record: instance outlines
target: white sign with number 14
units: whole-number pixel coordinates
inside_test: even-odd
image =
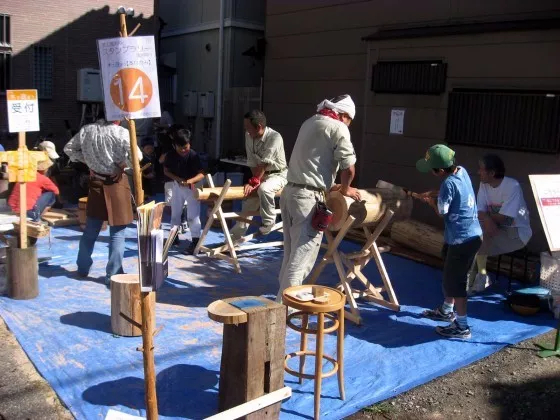
[[[161,115],[157,74],[157,67],[154,38],[153,36],[115,38],[98,40],[98,51],[101,68],[106,115],[107,119],[112,121],[122,119],[126,117],[133,119],[144,118],[155,118]]]

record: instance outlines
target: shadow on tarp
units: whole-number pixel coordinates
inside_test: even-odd
[[[159,414],[163,416],[202,419],[211,415],[217,411],[218,401],[216,390],[218,386],[218,373],[199,366],[183,364],[177,364],[161,371],[156,378],[156,389]],[[134,410],[145,411],[145,394],[143,378],[131,377],[125,377],[117,380],[105,382],[92,386],[84,391],[82,395],[83,399],[91,404],[110,407],[119,406],[124,406]],[[196,417],[191,416],[196,412]],[[211,389],[215,392],[207,392]]]
[[[107,333],[112,333],[111,324],[111,317],[108,315],[90,311],[82,312],[81,311],[60,316],[60,321],[62,324],[69,325],[85,329],[94,330]]]

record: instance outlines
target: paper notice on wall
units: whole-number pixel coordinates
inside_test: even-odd
[[[560,251],[560,174],[556,175],[529,175],[529,178],[539,213],[542,225],[545,232],[549,247],[551,252]]]
[[[390,134],[396,134],[403,135],[405,109],[392,109],[391,111],[390,130]]]

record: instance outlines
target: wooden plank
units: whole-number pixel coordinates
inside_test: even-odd
[[[210,417],[208,417],[204,420],[228,420],[240,418],[244,416],[288,398],[292,395],[292,389],[289,387],[284,387],[280,389],[264,395],[255,399]]]
[[[66,213],[62,213],[56,212],[50,210],[44,213],[43,214],[43,218],[46,217],[50,218],[51,219],[64,219],[68,218],[68,215]]]

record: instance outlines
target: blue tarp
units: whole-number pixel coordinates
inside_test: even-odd
[[[49,251],[53,257],[48,263],[40,265],[40,296],[23,302],[0,297],[0,313],[36,367],[78,419],[104,418],[109,408],[136,415],[145,415],[142,353],[136,350],[141,344],[141,337],[123,338],[112,335],[110,323],[110,292],[102,285],[107,252],[108,233],[104,232],[95,247],[91,278],[79,280],[75,275],[75,258],[81,231],[71,228],[55,228],[50,252],[47,239],[40,239],[41,255]],[[399,257],[384,255],[384,260],[402,308],[398,313],[368,304],[362,304],[363,327],[346,322],[345,339],[345,375],[346,401],[339,400],[337,379],[333,377],[323,380],[320,416],[325,419],[338,419],[355,412],[363,407],[393,396],[487,356],[503,347],[548,331],[555,325],[551,316],[520,317],[505,308],[501,294],[488,294],[470,299],[469,312],[473,338],[467,341],[448,340],[435,335],[434,328],[438,323],[418,317],[423,308],[433,308],[441,302],[440,271]],[[199,419],[216,413],[222,325],[207,319],[206,306],[216,299],[237,296],[273,296],[277,290],[277,277],[282,257],[282,248],[249,251],[241,261],[243,273],[237,274],[223,261],[182,255],[176,251],[170,259],[169,278],[157,295],[156,325],[164,327],[155,338],[158,407],[162,418],[186,418]],[[293,387],[293,396],[282,404],[282,418],[306,419],[313,417],[313,381],[306,381],[300,386],[293,377],[286,375],[286,384]],[[137,272],[135,227],[127,228],[125,271]],[[287,331],[286,352],[299,350],[299,337],[294,331]],[[326,269],[320,278],[322,284],[335,284],[338,278],[333,266]],[[325,352],[335,354],[336,336],[330,335],[325,338]],[[375,264],[371,262],[364,272],[373,281],[380,282]],[[223,237],[213,232],[208,242],[219,242]],[[342,248],[348,251],[357,248],[355,244],[343,243]],[[306,365],[312,369],[312,359]]]

